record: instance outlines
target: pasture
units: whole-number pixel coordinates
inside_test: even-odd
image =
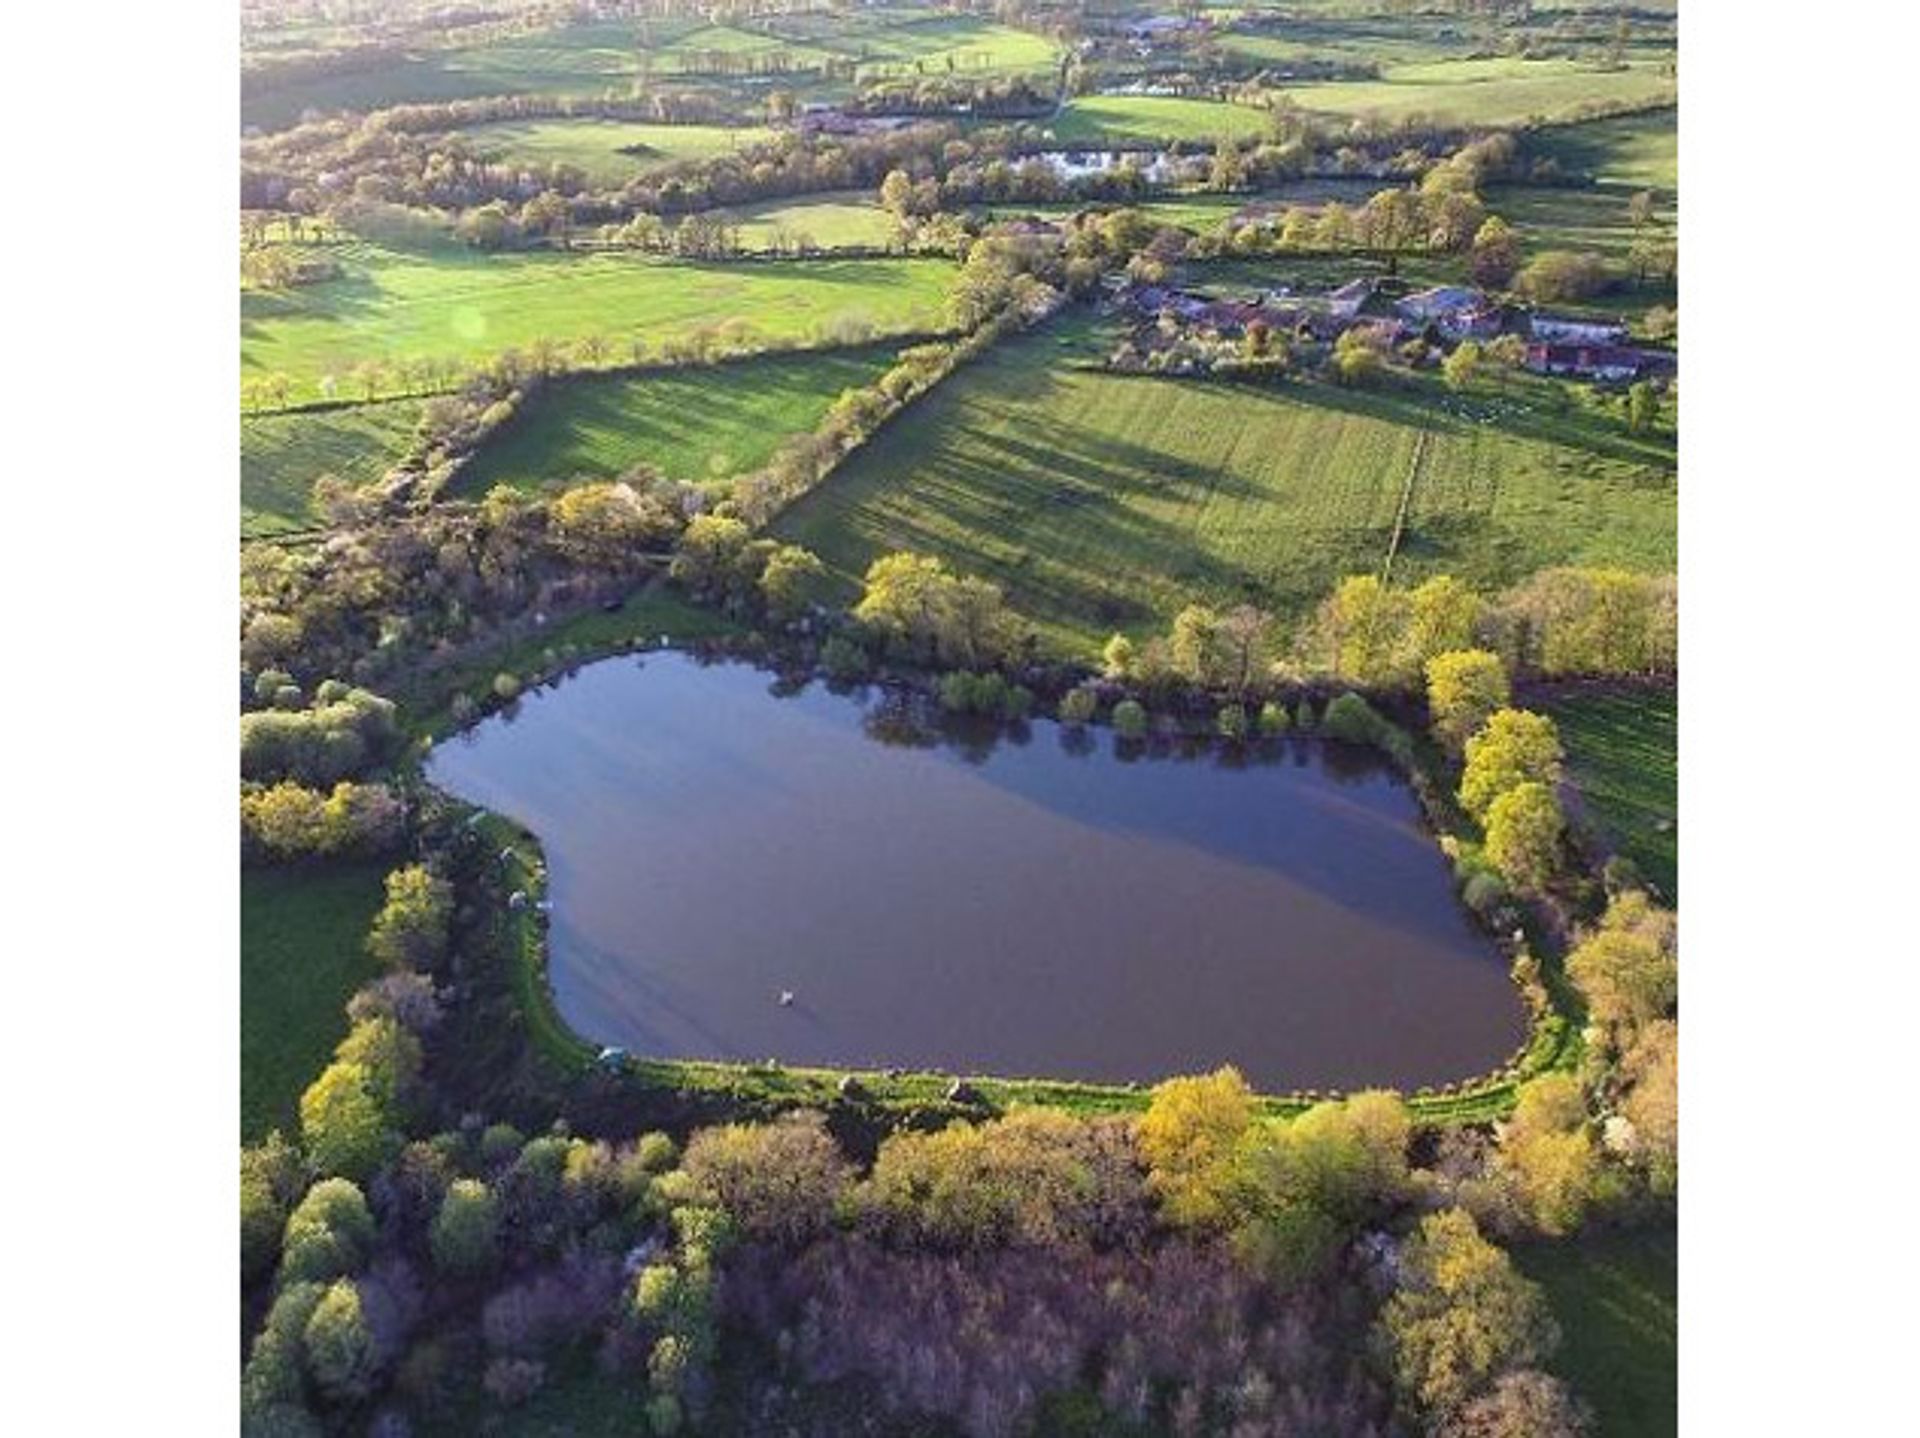
[[[1673,690],[1607,689],[1579,686],[1555,694],[1544,706],[1559,728],[1572,778],[1585,805],[1588,820],[1604,840],[1632,861],[1671,904],[1677,902],[1678,834],[1673,822],[1677,814],[1677,701]]]
[[[770,341],[796,341],[816,337],[840,322],[860,322],[879,335],[929,331],[942,325],[945,295],[955,270],[947,260],[810,260],[763,264],[702,264],[619,254],[572,255],[550,252],[485,255],[447,248],[425,255],[356,245],[342,250],[343,278],[284,293],[246,293],[241,300],[242,376],[284,375],[294,402],[322,397],[327,376],[344,388],[355,364],[431,358],[473,363],[541,338],[567,343],[589,336],[606,337],[617,355],[636,334],[655,350],[663,341],[736,320]]]
[[[777,248],[781,242],[803,242],[806,246],[826,249],[884,247],[891,237],[890,219],[877,203],[871,191],[851,190],[791,199],[782,199],[717,211],[716,215],[738,228],[741,243],[747,250],[763,252]]]
[[[305,111],[369,110],[407,103],[435,102],[514,93],[540,95],[626,93],[637,71],[635,27],[630,23],[607,22],[559,27],[548,31],[499,39],[486,44],[423,51],[372,67],[260,89],[257,84],[243,87],[241,124],[271,131],[297,123]]]
[[[418,400],[398,400],[333,409],[244,416],[241,423],[241,534],[248,539],[305,530],[321,522],[311,507],[314,483],[325,474],[357,486],[377,480],[403,455],[415,433],[422,406]]]
[[[1583,105],[1648,105],[1674,93],[1675,81],[1663,68],[1644,64],[1621,70],[1607,70],[1569,60],[1531,60],[1504,58],[1450,60],[1388,67],[1378,81],[1340,81],[1292,86],[1287,91],[1304,110],[1332,115],[1400,120],[1419,115],[1435,122],[1462,125],[1509,125],[1570,115]]]
[[[1521,1270],[1544,1288],[1563,1331],[1563,1345],[1548,1365],[1595,1407],[1596,1438],[1659,1438],[1676,1432],[1678,1395],[1677,1232],[1670,1227],[1610,1233],[1600,1231],[1581,1238],[1519,1245],[1512,1253]]]
[[[894,349],[883,345],[824,353],[771,356],[714,366],[629,375],[584,375],[557,380],[542,391],[461,471],[458,492],[478,495],[499,483],[527,491],[584,478],[609,478],[644,462],[672,479],[692,483],[718,482],[761,466],[789,436],[812,429],[842,391],[871,383],[891,365]]]
[[[1059,47],[1041,35],[970,15],[918,19],[882,28],[837,47],[860,58],[857,76],[862,81],[962,73],[1030,73],[1050,71],[1059,61]]]
[[[503,121],[472,127],[463,132],[480,153],[504,162],[534,167],[564,164],[580,169],[598,186],[616,186],[645,173],[677,162],[706,160],[767,139],[774,133],[764,127],[730,127],[703,125],[667,125],[587,118],[531,121]]]
[[[241,870],[241,1139],[256,1140],[275,1127],[295,1133],[299,1095],[326,1065],[348,1026],[343,1006],[354,991],[378,971],[364,943],[383,898],[384,867],[375,863],[245,869]]]
[[[1266,133],[1267,117],[1261,110],[1219,101],[1173,97],[1111,94],[1080,97],[1069,101],[1047,127],[1056,139],[1065,143],[1200,142],[1209,144],[1223,137],[1238,140],[1255,140]]]
[[[1669,198],[1679,189],[1677,112],[1665,110],[1558,127],[1531,136],[1528,148],[1553,157],[1566,172],[1591,176],[1598,185],[1661,190]]]
[[[1634,190],[1614,186],[1587,188],[1500,186],[1489,188],[1485,196],[1488,208],[1516,227],[1529,254],[1551,249],[1597,252],[1615,261],[1624,261],[1639,234],[1630,221],[1629,207]],[[1651,237],[1669,237],[1679,216],[1672,203],[1656,204]],[[1644,302],[1655,302],[1651,295]]]
[[[1186,603],[1252,601],[1297,617],[1344,575],[1380,567],[1420,430],[1432,433],[1394,573],[1409,582],[1443,572],[1490,590],[1551,564],[1603,562],[1663,571],[1674,563],[1675,489],[1668,448],[1612,442],[1509,407],[1502,419],[1454,413],[1422,388],[1365,394],[1300,383],[1273,387],[1107,373],[1062,361],[1106,351],[1100,325],[1076,318],[1009,343],[948,381],[914,408],[910,423],[889,426],[775,525],[782,536],[818,551],[850,595],[870,560],[892,549],[917,549],[998,581],[1052,644],[1085,657],[1113,631],[1156,632]]]

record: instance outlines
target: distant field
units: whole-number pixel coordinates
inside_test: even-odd
[[[1559,727],[1573,777],[1596,827],[1654,883],[1669,902],[1677,901],[1678,833],[1672,822],[1677,816],[1677,710],[1675,693],[1634,689],[1613,691],[1575,691],[1549,702],[1547,709]],[[1664,833],[1657,826],[1662,820],[1669,823]]]
[[[343,1004],[377,970],[364,942],[383,899],[383,866],[355,864],[307,868],[244,868],[241,878],[241,1115],[243,1140],[257,1139],[277,1125],[294,1136],[299,1096],[325,1065],[348,1027]]]
[[[1602,185],[1626,186],[1635,189],[1654,188],[1670,199],[1678,187],[1678,132],[1676,111],[1666,111],[1584,123],[1545,130],[1530,139],[1530,148],[1553,156],[1568,172],[1589,174]]]
[[[1592,1235],[1581,1239],[1516,1246],[1514,1256],[1525,1273],[1544,1287],[1563,1332],[1563,1346],[1549,1365],[1593,1405],[1598,1420],[1596,1438],[1662,1438],[1678,1431],[1677,1233],[1668,1228]]]
[[[431,255],[405,254],[362,245],[343,251],[346,277],[283,294],[248,293],[242,297],[241,341],[243,376],[285,375],[295,401],[318,397],[323,375],[344,379],[356,362],[428,357],[481,359],[544,336],[563,341],[598,334],[620,345],[637,332],[655,347],[666,338],[734,319],[745,320],[763,335],[783,339],[806,337],[842,316],[864,318],[879,335],[937,328],[954,267],[942,260],[869,259],[713,265],[604,254],[519,253],[487,256],[449,249]]]
[[[914,410],[911,424],[888,427],[776,525],[783,535],[816,550],[850,590],[872,558],[891,549],[920,549],[997,580],[1052,641],[1085,654],[1114,630],[1157,630],[1187,601],[1248,599],[1296,614],[1316,602],[1342,574],[1373,571],[1381,561],[1420,428],[1434,432],[1395,576],[1450,572],[1485,588],[1507,583],[1548,564],[1603,561],[1662,571],[1673,564],[1675,507],[1670,451],[1555,438],[1553,421],[1518,415],[1510,428],[1462,420],[1416,397],[1353,394],[1315,385],[1268,388],[1108,374],[1061,365],[1060,359],[1105,348],[1095,329],[1078,317],[1009,344],[946,382]]]
[[[1642,104],[1674,92],[1674,78],[1651,66],[1609,72],[1568,60],[1495,59],[1441,61],[1387,68],[1381,80],[1300,85],[1287,90],[1304,109],[1321,113],[1401,119],[1416,114],[1455,124],[1509,124],[1566,114],[1585,103]]]
[[[310,506],[314,482],[328,473],[357,486],[380,478],[405,451],[416,430],[422,403],[412,400],[398,400],[325,411],[243,416],[241,423],[241,533],[250,538],[308,528],[319,521]]]
[[[988,20],[971,17],[938,17],[885,27],[852,38],[837,47],[861,59],[858,74],[860,80],[954,73],[976,74],[985,71],[1024,73],[1050,70],[1058,63],[1059,47],[1041,35]]]
[[[780,53],[796,70],[814,66],[831,57],[833,52],[817,46],[795,42],[728,25],[710,25],[689,31],[671,43],[657,48],[658,66],[663,73],[699,73],[712,64],[712,57],[723,56],[733,60]]]
[[[895,350],[889,345],[819,354],[770,357],[712,367],[634,376],[584,376],[553,383],[462,471],[459,490],[478,495],[498,483],[529,490],[582,477],[610,477],[644,461],[674,479],[692,483],[723,479],[761,465],[792,434],[812,429],[842,391],[870,383],[890,366]]]
[[[637,176],[675,162],[708,159],[769,138],[773,132],[764,128],[734,128],[700,125],[658,125],[588,118],[494,123],[473,127],[464,132],[475,146],[508,162],[537,166],[561,163],[578,167],[599,185],[618,185]]]
[[[335,76],[321,77],[266,91],[243,90],[242,124],[271,130],[297,123],[304,110],[365,110],[405,103],[433,102],[513,93],[599,95],[611,89],[625,95],[636,72],[636,28],[631,21],[569,26],[478,46],[423,51],[391,64]],[[676,25],[665,33],[677,36],[683,27]]]
[[[1257,138],[1266,132],[1267,118],[1262,110],[1219,101],[1139,95],[1095,95],[1072,99],[1049,125],[1057,139],[1070,143],[1140,141],[1213,141],[1223,137],[1241,140]]]
[[[1550,187],[1502,186],[1488,188],[1484,197],[1489,208],[1516,227],[1527,250],[1562,249],[1598,252],[1623,261],[1638,235],[1629,218],[1629,203],[1635,191],[1623,186],[1611,186],[1586,189]],[[1669,191],[1665,204],[1656,204],[1653,235],[1671,237],[1678,214]]]
[[[739,227],[742,244],[749,250],[770,250],[782,229],[790,235],[804,236],[811,244],[826,248],[883,247],[890,239],[890,221],[871,192],[849,190],[800,199],[772,201],[715,212]]]

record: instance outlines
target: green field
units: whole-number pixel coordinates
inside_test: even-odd
[[[342,250],[345,277],[282,294],[250,292],[242,296],[241,348],[244,377],[283,374],[291,383],[294,402],[319,397],[323,377],[332,375],[343,385],[355,363],[439,357],[473,362],[543,337],[563,341],[599,334],[620,350],[636,333],[656,349],[663,340],[731,320],[747,321],[760,335],[777,340],[809,339],[837,320],[862,319],[877,335],[924,331],[941,326],[945,293],[955,270],[947,261],[890,259],[790,261],[777,264],[698,264],[624,255],[568,255],[550,252],[484,255],[449,249],[422,256],[358,245]]]
[[[498,483],[528,490],[584,477],[613,477],[637,463],[651,464],[676,481],[699,482],[722,479],[759,467],[790,435],[812,429],[842,391],[871,383],[890,366],[895,350],[889,346],[871,346],[822,354],[766,357],[712,367],[626,376],[584,376],[558,381],[539,394],[505,431],[492,440],[460,475],[459,491],[478,495]]]
[[[1563,188],[1558,187],[1490,186],[1485,196],[1488,207],[1517,228],[1528,253],[1551,249],[1598,252],[1616,260],[1624,260],[1639,235],[1629,219],[1629,203],[1635,191],[1627,187]],[[1656,238],[1670,238],[1679,218],[1670,193],[1665,204],[1657,204],[1650,234]]]
[[[862,59],[857,73],[860,81],[987,72],[1026,73],[1049,71],[1059,62],[1059,47],[1043,36],[989,20],[960,16],[930,18],[891,26],[860,36],[840,48]]]
[[[1491,589],[1551,564],[1609,562],[1662,571],[1674,564],[1675,491],[1669,446],[1616,442],[1597,427],[1519,409],[1497,424],[1455,415],[1423,391],[1361,395],[1316,384],[1270,388],[1103,373],[1062,364],[1062,358],[1106,349],[1097,327],[1077,317],[1008,344],[946,382],[914,409],[911,423],[888,427],[776,524],[782,535],[817,551],[850,590],[873,557],[893,549],[920,549],[997,580],[1052,641],[1085,655],[1114,630],[1156,631],[1186,602],[1251,600],[1295,615],[1318,601],[1341,576],[1379,568],[1421,428],[1433,434],[1394,574],[1410,580],[1442,571]]]
[[[1666,192],[1668,199],[1678,188],[1678,132],[1676,111],[1664,111],[1564,126],[1540,132],[1530,140],[1530,148],[1554,157],[1565,171],[1589,175],[1600,184]]]
[[[1078,143],[1145,141],[1196,141],[1210,143],[1223,137],[1246,141],[1266,134],[1267,115],[1259,109],[1219,101],[1142,95],[1094,95],[1070,100],[1048,127],[1059,141]]]
[[[1389,67],[1378,81],[1332,82],[1294,86],[1287,91],[1302,108],[1315,112],[1354,117],[1375,116],[1393,121],[1418,115],[1442,123],[1466,125],[1505,125],[1566,115],[1585,104],[1644,104],[1672,94],[1676,83],[1664,70],[1647,64],[1613,72],[1572,61],[1500,58],[1446,61]]]
[[[1672,823],[1677,813],[1677,704],[1673,690],[1577,690],[1549,701],[1547,709],[1560,729],[1572,774],[1595,828],[1655,884],[1670,903],[1677,902],[1678,835]],[[1670,824],[1664,833],[1656,826],[1664,820]]]
[[[891,222],[870,191],[839,191],[802,199],[778,200],[714,212],[739,228],[741,242],[746,249],[759,252],[773,249],[783,230],[789,238],[802,237],[812,246],[827,249],[886,246],[891,236]]]
[[[241,1115],[243,1140],[257,1139],[276,1125],[293,1134],[300,1094],[328,1062],[333,1048],[348,1030],[343,1004],[378,969],[365,947],[366,937],[383,898],[383,866],[343,864],[317,867],[243,869],[241,885]]]
[[[1577,1240],[1523,1245],[1513,1254],[1526,1275],[1543,1285],[1564,1333],[1563,1345],[1550,1366],[1593,1405],[1598,1420],[1596,1438],[1658,1438],[1678,1432],[1678,1244],[1676,1231],[1670,1228],[1588,1236]]]
[[[397,400],[331,410],[246,416],[241,420],[241,533],[246,539],[307,529],[321,522],[310,506],[315,480],[329,474],[357,486],[377,480],[402,456],[414,436],[422,406],[419,401]]]
[[[297,123],[304,110],[368,110],[406,103],[436,102],[505,94],[626,94],[637,71],[634,24],[627,21],[572,26],[471,46],[422,51],[377,67],[302,81],[264,91],[249,86],[242,103],[242,124],[271,130]]]
[[[695,125],[663,125],[588,118],[532,121],[503,121],[473,127],[463,132],[481,153],[507,162],[530,166],[565,164],[581,169],[596,185],[615,186],[668,164],[709,159],[767,139],[774,133],[766,128]]]

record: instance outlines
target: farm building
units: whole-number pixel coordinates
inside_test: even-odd
[[[1567,317],[1536,313],[1531,317],[1530,334],[1532,339],[1551,344],[1598,345],[1619,345],[1628,338],[1628,327],[1619,321],[1584,320]]]
[[[1490,338],[1500,333],[1504,325],[1504,315],[1500,307],[1478,290],[1459,286],[1439,286],[1402,297],[1395,306],[1398,315],[1417,326],[1432,325],[1444,338],[1455,341]]]
[[[1621,382],[1643,378],[1653,374],[1672,372],[1673,356],[1666,352],[1613,344],[1554,343],[1536,341],[1527,346],[1526,367],[1536,373],[1578,377],[1609,382]]]

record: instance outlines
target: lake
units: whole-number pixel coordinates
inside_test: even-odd
[[[1127,745],[1106,728],[1076,730],[1042,719],[1003,734],[950,730],[897,692],[795,687],[754,666],[664,652],[599,662],[435,749],[427,774],[447,792],[513,817],[541,836],[549,867],[551,979],[560,1013],[584,1038],[646,1055],[1141,1082],[1235,1063],[1259,1089],[1448,1083],[1498,1065],[1524,1037],[1524,1013],[1501,956],[1465,914],[1408,785],[1369,753],[1294,739],[1247,749]]]

